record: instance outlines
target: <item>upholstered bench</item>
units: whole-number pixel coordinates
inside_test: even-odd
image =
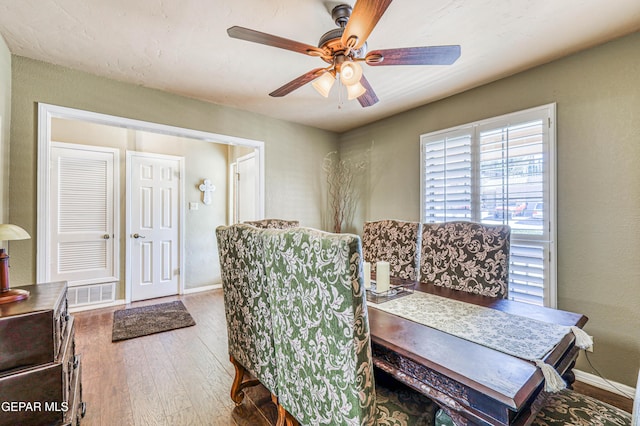
[[[540,396],[539,403],[541,407],[532,425],[539,426],[578,425],[603,426],[640,426],[640,409],[638,408],[640,395],[640,372],[636,388],[636,393],[633,411],[633,415],[616,407],[593,398],[568,389],[555,393],[549,393]]]
[[[568,425],[601,426],[640,426],[640,371],[638,381],[632,414],[596,399],[568,389],[555,393],[542,393],[534,404],[537,415],[531,424],[535,426],[553,426]],[[443,411],[439,410],[436,416],[436,426],[454,426],[453,420]]]

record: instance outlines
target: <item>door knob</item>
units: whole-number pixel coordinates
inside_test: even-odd
[[[108,240],[106,239],[110,239],[110,235],[108,234],[104,234],[103,237],[103,239]]]
[[[139,233],[134,233],[133,236],[133,238],[137,238],[135,239],[141,238],[145,238],[144,236],[137,234]]]

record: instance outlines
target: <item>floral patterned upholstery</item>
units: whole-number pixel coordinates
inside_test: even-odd
[[[534,404],[533,411],[537,413],[532,423],[533,426],[550,426],[571,425],[594,426],[640,426],[640,378],[640,372],[639,372],[636,389],[635,401],[632,414],[596,399],[568,389],[553,393],[542,392]],[[436,426],[451,426],[455,423],[450,418],[444,411],[439,410],[436,416]]]
[[[579,425],[592,426],[631,426],[631,414],[598,400],[567,389],[556,393],[550,393],[542,395],[543,406],[537,415],[532,424],[536,426]]]
[[[508,294],[508,281],[510,238],[510,227],[505,225],[487,225],[469,222],[449,222],[436,224],[424,223],[422,229],[420,261],[420,280],[437,285],[491,297],[506,298]]]
[[[302,424],[310,425],[370,424],[375,414],[375,399],[373,371],[369,340],[369,330],[362,284],[359,280],[360,240],[352,235],[326,234],[319,231],[300,228],[291,231],[269,235],[265,247],[267,261],[266,267],[271,293],[272,317],[278,374],[279,403]]]
[[[371,352],[368,317],[362,277],[360,240],[356,235],[332,234],[305,228],[283,231],[268,231],[265,244],[266,268],[270,289],[272,319],[278,376],[278,401],[301,425],[431,425],[433,416],[431,401],[415,393],[401,393],[382,387],[376,405],[376,391]]]
[[[390,265],[390,276],[417,281],[420,261],[421,223],[392,220],[369,221],[364,223],[362,240],[364,260],[371,263],[371,272],[376,273],[376,261],[388,261]]]
[[[258,228],[271,229],[285,229],[297,227],[299,226],[299,221],[292,220],[274,219],[262,219],[264,220],[250,221],[245,221],[244,223],[254,226]]]
[[[268,389],[277,396],[275,356],[271,326],[271,318],[266,277],[264,271],[263,243],[265,231],[251,226],[240,224],[228,227],[221,226],[216,229],[221,268],[228,336],[229,354]]]
[[[375,370],[376,390],[376,426],[430,426],[434,424],[434,414],[437,409],[437,405],[423,395],[389,377],[385,377],[379,370]]]

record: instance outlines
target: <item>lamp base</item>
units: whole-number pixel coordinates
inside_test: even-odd
[[[10,303],[26,299],[28,298],[30,294],[29,291],[17,289],[11,289],[4,292],[0,292],[0,304]]]

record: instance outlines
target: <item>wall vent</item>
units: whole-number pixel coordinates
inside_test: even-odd
[[[75,307],[107,303],[115,301],[115,283],[103,283],[99,284],[92,284],[69,287],[67,295],[69,305],[71,308]]]

